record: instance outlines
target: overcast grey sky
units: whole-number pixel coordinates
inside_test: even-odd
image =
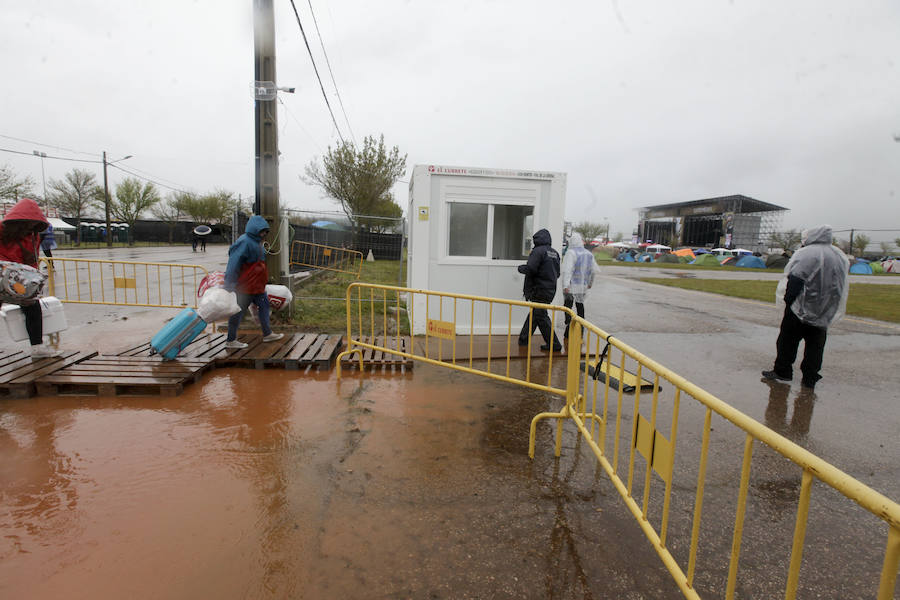
[[[900,133],[900,3],[890,0],[759,2],[740,1],[454,2],[311,0],[355,139],[380,134],[408,155],[408,163],[562,171],[568,174],[566,220],[610,222],[612,230],[629,234],[637,221],[636,207],[739,193],[790,208],[784,229],[826,222],[837,228],[899,228]],[[4,24],[0,55],[6,82],[0,95],[0,148],[89,160],[134,155],[119,165],[172,187],[203,192],[220,187],[248,196],[253,194],[252,0],[158,0],[150,1],[0,0]],[[333,210],[337,207],[298,179],[305,165],[338,140],[288,0],[275,0],[278,85],[297,87],[279,103],[282,204],[295,209]],[[327,71],[307,0],[295,0],[343,135],[350,135]],[[0,162],[41,182],[40,159],[0,151]],[[99,165],[48,159],[43,162],[48,180],[78,166],[103,174]],[[395,188],[397,202],[406,209],[406,185]],[[870,235],[877,240],[899,237],[897,232]],[[127,175],[110,168],[113,184]]]

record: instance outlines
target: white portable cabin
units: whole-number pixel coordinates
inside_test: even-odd
[[[517,272],[517,266],[525,262],[530,252],[534,231],[544,228],[550,232],[554,249],[561,250],[564,223],[566,174],[556,172],[425,165],[415,165],[410,182],[407,286],[411,288],[519,300],[523,300],[522,289],[525,276]],[[471,323],[474,334],[507,334],[509,310],[496,308],[490,325],[488,307],[476,308],[473,320],[469,301],[457,301],[456,306],[457,334],[469,333]],[[417,294],[411,317],[413,334],[424,334],[428,320],[453,321],[453,303],[447,299],[441,304],[433,300],[429,304],[427,317],[425,297]],[[512,334],[517,335],[526,314],[526,308],[515,308],[512,319]]]

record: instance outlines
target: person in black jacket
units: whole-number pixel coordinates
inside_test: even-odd
[[[518,272],[525,275],[523,290],[526,301],[550,304],[555,296],[560,270],[560,257],[556,250],[551,247],[551,235],[547,229],[541,229],[533,235],[533,247],[526,264],[517,266]],[[541,349],[547,351],[552,347],[554,351],[561,351],[562,345],[554,332],[546,308],[534,308],[526,318],[519,335],[518,342],[519,346],[527,346],[530,338],[536,328],[540,329],[545,342]]]

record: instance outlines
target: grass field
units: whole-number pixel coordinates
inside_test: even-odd
[[[851,282],[847,306],[847,314],[897,323],[900,323],[900,286],[859,283]],[[668,279],[647,277],[640,280],[645,282],[679,288],[773,303],[777,281],[698,279]]]
[[[330,271],[318,271],[295,291],[292,323],[307,331],[330,333],[346,332],[346,291],[348,286],[355,281],[394,286],[406,286],[406,261],[379,260],[374,262],[363,262],[359,280],[350,274]],[[376,314],[382,314],[383,304],[376,302],[372,308]]]

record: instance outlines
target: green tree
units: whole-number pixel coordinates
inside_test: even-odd
[[[870,238],[864,234],[855,234],[853,241],[853,245],[857,251],[858,255],[862,255],[865,251],[865,249],[871,242]]]
[[[601,235],[608,235],[608,224],[602,224],[587,222],[581,222],[573,226],[573,230],[579,233],[586,243]]]
[[[76,235],[75,244],[79,247],[81,240],[81,217],[86,214],[95,203],[98,197],[102,198],[103,190],[97,185],[95,175],[88,171],[76,168],[65,174],[63,179],[50,179],[48,186],[50,198],[63,215],[76,219]]]
[[[125,179],[116,186],[115,197],[110,204],[110,210],[115,218],[128,224],[128,245],[134,245],[133,232],[133,226],[142,213],[160,201],[160,196],[153,183],[148,182],[143,184],[139,179],[131,177]]]
[[[400,156],[397,145],[389,151],[385,148],[383,134],[377,142],[374,137],[368,136],[364,139],[362,148],[357,148],[355,144],[345,141],[332,150],[331,146],[323,156],[321,167],[315,158],[306,168],[306,183],[320,187],[328,197],[339,203],[342,209],[355,226],[363,226],[378,230],[386,228],[385,221],[377,219],[365,219],[366,216],[387,217],[399,217],[403,211],[394,201],[391,188],[406,172],[406,155]]]
[[[23,197],[32,197],[34,190],[34,182],[29,175],[21,179],[9,166],[5,165],[0,168],[0,200],[6,200],[14,202]]]
[[[890,242],[885,241],[881,241],[880,244],[881,252],[883,256],[889,255],[891,250],[891,246]]]

